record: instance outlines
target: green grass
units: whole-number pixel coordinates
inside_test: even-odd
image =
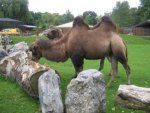
[[[126,41],[128,46],[128,50],[129,64],[131,68],[131,78],[132,84],[143,87],[150,87],[150,69],[149,71],[150,63],[150,40],[137,36],[135,36],[121,35],[125,41]],[[0,113],[32,113],[39,112],[40,105],[39,104],[38,100],[33,99],[25,93],[19,85],[15,82],[4,78],[4,77],[0,76]],[[124,70],[121,64],[119,64],[119,73],[112,85],[113,86],[106,91],[107,105],[107,113],[146,113],[141,111],[135,110],[131,110],[120,107],[118,107],[114,106],[114,102],[117,90],[119,85],[122,84],[126,84],[127,82],[126,75]],[[73,76],[74,72],[74,69],[72,64],[70,60],[67,60],[69,61],[63,63],[59,63],[48,61],[43,58],[40,61],[41,64],[47,64],[52,68],[57,70],[61,76],[61,80],[62,96],[64,101],[66,88],[67,85],[70,81]],[[12,37],[13,42],[11,43],[16,43],[21,41],[25,41],[26,42],[30,45],[33,41],[39,39],[39,37]],[[85,60],[85,62],[84,69],[88,69],[92,68],[94,69],[98,69],[99,64],[99,60]],[[108,75],[110,69],[110,65],[108,61],[106,59],[105,64],[105,66],[102,72],[104,74],[104,78],[107,84],[110,78]]]
[[[12,40],[11,44],[15,44],[19,42],[24,41],[29,45],[31,45],[33,41],[43,38],[47,38],[46,37],[42,37],[32,36],[21,36],[13,37],[13,36],[9,38]]]

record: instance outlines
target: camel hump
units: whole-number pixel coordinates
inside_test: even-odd
[[[111,18],[108,16],[104,16],[100,19],[104,22],[112,22]]]
[[[101,18],[101,22],[107,23],[108,26],[109,24],[109,28],[110,26],[112,30],[116,32],[117,32],[117,28],[116,23],[115,25],[109,16],[104,16]]]
[[[82,17],[83,16],[77,16],[76,18],[75,16],[73,23],[73,27],[78,26],[82,26],[80,27],[84,26],[89,27],[84,21]]]

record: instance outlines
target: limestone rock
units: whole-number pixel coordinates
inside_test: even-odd
[[[39,93],[39,97],[42,110],[42,113],[63,113],[63,105],[61,95],[61,91],[59,85],[60,87],[60,79],[59,77],[54,70],[50,70],[44,73],[44,74],[40,76],[38,84]]]
[[[115,104],[119,106],[125,107],[131,109],[141,110],[145,111],[150,112],[150,88],[146,88],[133,85],[120,85],[118,89],[117,95],[115,100]]]
[[[22,41],[24,42],[20,42],[14,45],[9,49],[8,50],[9,55],[10,54],[14,52],[22,51],[26,51],[29,50],[29,47],[26,42]]]
[[[98,71],[94,69],[90,69],[90,70],[83,71],[80,73],[79,74],[77,78],[73,79],[67,87],[67,91],[65,103],[66,105],[66,109],[67,113],[104,113],[106,112],[106,108],[105,91],[105,83],[103,77],[103,75]]]

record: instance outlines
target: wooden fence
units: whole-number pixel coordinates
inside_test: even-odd
[[[132,29],[133,34],[136,35],[146,36],[150,36],[150,28],[146,28],[136,27]]]
[[[118,29],[119,33],[128,34],[130,34],[142,36],[150,36],[150,28],[146,28],[138,27],[131,28],[123,27],[124,28],[120,28]]]

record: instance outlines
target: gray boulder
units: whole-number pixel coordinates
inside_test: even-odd
[[[94,69],[90,69],[90,70],[83,71],[80,73],[79,74],[77,78],[73,79],[67,87],[66,100],[65,99],[66,108],[66,112],[69,113],[104,113],[106,112],[106,108],[105,91],[105,84],[102,73]]]
[[[8,56],[8,54],[4,49],[0,49],[0,60],[1,60],[6,56]]]
[[[55,71],[51,69],[52,70],[50,70],[46,72],[42,75],[40,77],[38,81],[39,97],[40,102],[42,111],[42,113],[63,113],[63,106],[61,94],[60,85],[60,79],[58,75]]]
[[[9,49],[8,48],[8,53],[11,54],[15,52],[21,51],[25,51],[29,50],[29,47],[26,42],[22,41],[23,42],[20,42],[14,45]]]

